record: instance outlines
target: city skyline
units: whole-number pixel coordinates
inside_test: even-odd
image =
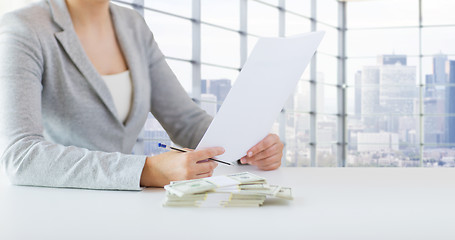
[[[191,21],[152,11],[145,11],[145,17],[171,67],[191,97],[210,108],[209,114],[214,115],[219,106],[215,110],[213,102],[220,102],[216,94],[193,92],[193,86],[199,86],[201,79],[230,79],[234,84],[241,67],[243,54],[248,54],[259,37],[276,37],[280,34],[287,36],[317,29],[327,31],[316,56],[316,67],[307,69],[302,77],[301,84],[303,91],[297,91],[285,108],[273,131],[281,134],[286,143],[286,155],[303,156],[295,161],[318,166],[339,166],[336,161],[347,162],[346,166],[373,166],[373,162],[358,157],[352,165],[352,156],[369,155],[365,152],[350,152],[341,159],[339,153],[340,131],[347,131],[347,150],[358,149],[356,137],[351,139],[351,135],[381,139],[378,145],[389,145],[388,149],[395,152],[398,138],[398,153],[375,154],[375,166],[426,166],[420,160],[427,161],[427,156],[436,156],[435,150],[446,142],[447,129],[443,126],[451,119],[444,115],[448,110],[446,91],[451,89],[438,84],[444,79],[441,64],[432,58],[445,54],[448,60],[454,59],[453,34],[446,34],[453,26],[442,27],[437,24],[450,24],[453,19],[445,7],[441,12],[436,4],[424,1],[421,7],[415,1],[368,1],[350,2],[346,4],[348,14],[345,35],[346,39],[345,56],[339,56],[339,41],[338,2],[328,1],[323,5],[317,5],[317,18],[312,20],[293,15],[285,11],[284,17],[278,20],[280,9],[275,7],[278,3],[270,0],[269,5],[249,0],[247,12],[238,12],[239,6],[237,1],[205,1],[201,3],[200,45],[195,45],[183,40],[192,38]],[[191,4],[181,5],[174,9],[175,2],[146,2],[147,6],[191,18]],[[286,8],[310,16],[310,4],[294,5],[299,1],[286,1]],[[382,67],[377,67],[379,55],[397,55],[406,56],[405,60],[392,63],[393,59],[383,59]],[[338,82],[340,78],[338,66],[340,57],[345,57],[346,77],[343,83]],[[362,77],[377,74],[377,88],[362,81]],[[346,126],[340,125],[340,104],[346,104]],[[436,159],[448,163],[449,148],[444,148]],[[247,25],[245,47],[240,30],[243,15]],[[340,103],[339,92],[341,88],[346,89],[346,98]],[[227,12],[215,13],[221,2]],[[194,65],[200,63],[199,74],[194,75]],[[381,115],[375,120],[362,115],[362,106],[364,115]],[[200,59],[193,59],[192,51],[200,52]],[[446,1],[444,7],[455,2]],[[407,80],[396,81],[396,76]],[[236,15],[225,14],[230,11]],[[284,19],[283,25],[277,24]],[[364,151],[369,147],[361,146]],[[367,135],[375,132],[379,135]]]

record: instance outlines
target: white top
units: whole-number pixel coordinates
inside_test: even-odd
[[[215,171],[215,176],[238,172],[248,171],[266,178],[269,183],[292,187],[293,201],[274,199],[267,199],[263,207],[255,208],[167,208],[161,206],[166,194],[163,188],[147,188],[140,192],[130,191],[91,191],[75,189],[12,186],[3,181],[0,173],[0,239],[32,239],[36,240],[71,239],[136,239],[188,239],[211,240],[253,239],[270,240],[280,239],[287,240],[307,239],[316,240],[385,240],[401,240],[405,239],[420,240],[434,239],[441,240],[455,240],[453,228],[455,212],[455,168],[283,168],[273,171],[259,171],[255,166],[225,166],[220,164]]]
[[[121,73],[110,75],[103,75],[102,77],[107,86],[110,91],[112,97],[117,110],[117,117],[123,122],[125,122],[129,114],[131,107],[133,90],[130,72],[128,70]]]

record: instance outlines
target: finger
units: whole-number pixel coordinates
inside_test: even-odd
[[[277,162],[276,162],[269,165],[257,167],[261,170],[270,171],[270,170],[274,170],[280,167],[281,163],[281,161]]]
[[[206,162],[201,162],[193,166],[195,175],[196,175],[213,171],[216,167],[217,165],[218,164],[213,161],[210,161]]]
[[[275,134],[269,134],[262,140],[257,144],[247,151],[247,155],[248,157],[252,157],[256,154],[277,143],[281,141],[280,140],[279,137]]]
[[[267,158],[255,161],[249,163],[250,165],[254,165],[260,167],[266,166],[277,162],[281,162],[282,154],[283,153],[277,153],[277,154],[267,157]]]
[[[197,175],[196,177],[198,178],[201,177],[210,177],[212,176],[214,171],[212,170],[210,171],[198,174]]]
[[[201,150],[196,150],[188,153],[191,159],[195,162],[202,160],[203,160],[214,157],[220,155],[224,153],[224,148],[220,147],[212,147],[214,148],[209,148]]]
[[[275,144],[256,154],[252,157],[246,157],[245,160],[247,163],[256,161],[268,158],[269,157],[275,155],[279,153],[282,153],[283,148],[283,144],[281,142]]]
[[[211,177],[213,173],[213,170],[212,172],[208,172],[196,175],[196,178],[202,178]]]

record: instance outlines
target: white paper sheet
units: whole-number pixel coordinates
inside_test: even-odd
[[[259,39],[237,79],[233,87],[228,94],[219,111],[196,149],[219,146],[224,147],[226,152],[216,158],[224,161],[233,162],[246,155],[247,151],[263,139],[269,133],[274,122],[289,97],[293,93],[298,82],[316,50],[324,35],[324,32],[312,32],[288,38],[263,38]]]

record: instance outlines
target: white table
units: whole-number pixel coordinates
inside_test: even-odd
[[[229,167],[219,166],[216,175],[234,172],[249,171],[265,177],[272,183],[292,187],[295,200],[290,202],[268,199],[262,208],[163,208],[161,204],[165,194],[164,189],[147,189],[141,192],[103,191],[12,186],[3,181],[0,185],[0,240],[17,239],[181,239],[350,239],[433,239],[438,240],[455,239],[455,169],[439,169],[407,168],[403,169],[357,168],[284,168],[269,172],[256,171],[253,167]]]

